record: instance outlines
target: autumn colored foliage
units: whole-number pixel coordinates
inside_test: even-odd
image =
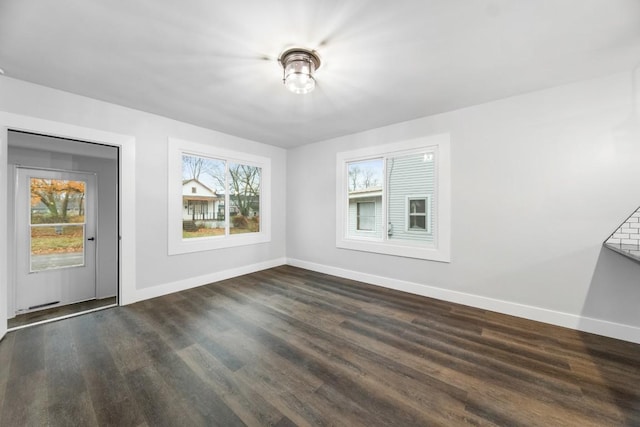
[[[35,178],[31,178],[30,188],[31,192],[32,222],[57,223],[78,222],[78,217],[84,217],[85,182],[81,181],[75,181]],[[40,213],[39,215],[35,209],[40,203],[47,209],[46,213]],[[35,217],[39,217],[39,221],[34,221]]]

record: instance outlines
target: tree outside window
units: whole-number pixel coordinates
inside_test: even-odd
[[[32,223],[53,223],[84,222],[84,216],[85,181],[73,181],[52,179],[32,178],[30,183],[32,212],[31,217]]]
[[[183,205],[187,208],[183,217],[183,238],[193,238],[260,232],[260,189],[262,168],[256,166],[183,153],[182,158],[182,172],[183,186],[189,185],[190,194],[183,190]]]
[[[270,206],[271,158],[223,148],[209,142],[205,144],[173,138],[168,139],[168,171],[170,178],[167,190],[168,198],[168,254],[172,255],[250,245],[269,242],[271,238],[270,228],[271,218]]]

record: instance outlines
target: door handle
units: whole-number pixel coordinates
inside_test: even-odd
[[[91,237],[86,239],[89,241],[93,241],[96,239],[93,237]]]

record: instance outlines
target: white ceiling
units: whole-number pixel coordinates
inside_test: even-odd
[[[215,1],[211,0],[0,0],[0,66],[8,76],[146,111],[245,138],[283,147],[292,147],[574,81],[597,77],[620,71],[630,71],[640,62],[640,0],[272,0]],[[317,74],[318,88],[309,95],[294,95],[283,88],[277,56],[291,44],[316,49],[324,61]]]

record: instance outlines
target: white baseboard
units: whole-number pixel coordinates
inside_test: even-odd
[[[177,281],[164,284],[136,290],[135,295],[126,303],[133,303],[177,292],[219,281],[224,280],[286,264],[286,258],[278,258],[272,260],[239,267]]]
[[[297,259],[287,258],[287,264],[306,269],[343,278],[359,281],[379,286],[446,301],[470,306],[514,316],[596,334],[631,342],[640,343],[640,328],[636,327],[552,310],[501,300],[406,281],[324,265]]]

